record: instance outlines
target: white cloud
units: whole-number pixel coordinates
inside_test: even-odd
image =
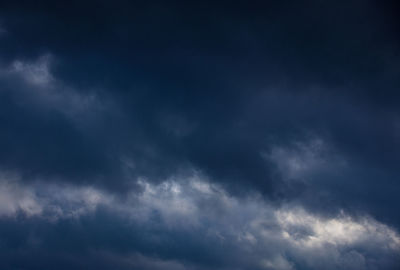
[[[366,265],[370,265],[369,270],[379,266],[377,258],[370,258],[371,254],[381,254],[377,256],[396,254],[400,257],[400,236],[394,229],[368,216],[355,218],[343,212],[337,216],[321,217],[302,208],[285,205],[279,207],[268,204],[255,193],[253,197],[239,198],[231,196],[220,186],[210,183],[200,173],[195,173],[190,179],[170,179],[156,185],[143,179],[138,181],[142,189],[142,193],[131,193],[122,198],[92,187],[37,183],[23,186],[17,177],[2,176],[0,183],[0,218],[9,217],[23,212],[28,217],[36,216],[54,223],[58,220],[76,218],[94,213],[99,206],[109,208],[115,215],[130,219],[132,223],[148,225],[154,222],[154,213],[158,213],[161,219],[162,225],[175,230],[193,231],[202,234],[205,238],[221,244],[221,249],[225,246],[233,247],[242,253],[243,258],[239,258],[237,254],[231,254],[241,263],[269,269],[293,270],[299,262],[309,269],[366,269]]]
[[[322,218],[308,213],[303,209],[299,208],[297,209],[280,209],[276,211],[277,220],[282,230],[282,236],[293,244],[299,247],[313,249],[321,248],[325,245],[343,246],[350,245],[361,244],[365,242],[371,243],[371,240],[381,247],[396,250],[400,250],[400,237],[395,231],[387,226],[378,222],[370,217],[366,217],[355,219],[343,213],[337,217],[331,218]],[[297,232],[306,230],[308,232],[301,237],[296,236]]]
[[[232,197],[220,187],[210,183],[197,176],[186,181],[176,180],[170,180],[159,185],[142,182],[146,187],[140,197],[138,207],[150,213],[154,210],[158,211],[169,226],[193,226],[196,230],[207,220],[207,228],[203,228],[207,233],[204,237],[211,237],[229,245],[239,247],[245,253],[252,254],[254,260],[258,260],[261,267],[268,269],[296,269],[292,260],[299,262],[311,269],[363,269],[369,264],[372,270],[378,258],[370,258],[370,254],[400,254],[400,236],[394,229],[368,216],[355,218],[343,212],[336,216],[324,217],[309,212],[304,208],[285,205],[279,207],[270,205],[257,196],[246,198],[240,198]],[[139,219],[146,219],[145,215]]]
[[[0,217],[12,217],[22,213],[28,217],[42,217],[53,221],[62,218],[76,218],[94,211],[98,205],[111,202],[111,197],[94,188],[88,187],[74,187],[66,185],[61,185],[38,183],[34,183],[30,185],[24,185],[17,176],[8,174],[2,174],[0,180]]]
[[[41,214],[43,210],[41,205],[38,199],[33,191],[28,188],[25,188],[17,184],[16,180],[11,176],[6,176],[2,175],[0,182],[0,216],[13,216],[19,212],[22,212],[28,216],[32,216]]]

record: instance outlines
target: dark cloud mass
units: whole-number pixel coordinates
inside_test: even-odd
[[[400,269],[400,263],[400,93],[399,4],[395,1],[311,1],[1,1],[0,9],[0,269],[169,269],[173,270],[252,269],[302,270],[307,269]]]

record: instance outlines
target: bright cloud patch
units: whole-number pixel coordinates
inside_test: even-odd
[[[142,189],[140,194],[132,193],[122,199],[95,188],[55,185],[37,184],[26,187],[19,186],[17,180],[2,179],[0,187],[2,205],[0,212],[2,218],[8,218],[19,213],[32,217],[44,218],[52,223],[68,219],[78,219],[95,214],[99,207],[107,209],[112,212],[116,220],[123,217],[133,226],[155,226],[162,225],[164,229],[160,231],[153,231],[148,240],[159,237],[166,231],[189,231],[206,239],[205,245],[223,252],[232,253],[232,263],[240,265],[244,269],[251,267],[258,269],[313,269],[352,269],[378,269],[381,265],[380,258],[386,258],[385,262],[393,260],[400,255],[400,237],[396,231],[370,217],[353,218],[345,213],[332,217],[320,217],[301,208],[285,205],[280,207],[272,206],[256,195],[246,198],[236,198],[229,195],[224,189],[207,181],[200,174],[195,174],[190,179],[173,179],[154,185],[143,179],[138,182]],[[139,249],[131,252],[145,252]]]

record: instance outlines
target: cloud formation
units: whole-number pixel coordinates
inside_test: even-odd
[[[0,214],[3,226],[14,219],[25,236],[18,248],[26,253],[19,262],[4,258],[3,265],[22,265],[31,263],[28,254],[40,246],[42,252],[58,255],[50,250],[46,250],[47,246],[56,244],[55,248],[63,252],[66,257],[77,255],[75,250],[64,251],[64,246],[68,245],[69,239],[62,235],[56,236],[59,243],[53,243],[47,234],[47,227],[54,227],[64,230],[67,234],[74,233],[74,237],[87,239],[80,246],[78,250],[90,257],[105,254],[103,262],[112,266],[115,258],[127,270],[130,266],[130,260],[148,261],[152,264],[175,269],[219,269],[229,267],[243,269],[319,269],[323,267],[329,269],[384,269],[397,264],[396,260],[400,253],[400,236],[395,230],[367,216],[352,217],[343,212],[336,216],[327,218],[315,215],[302,208],[291,205],[274,206],[265,202],[259,194],[240,199],[233,197],[220,187],[207,181],[195,173],[188,181],[183,179],[172,179],[156,185],[141,179],[142,192],[130,194],[123,199],[90,187],[50,186],[46,182],[28,187],[19,185],[18,180],[2,179],[1,184],[2,206]],[[97,221],[101,222],[94,231],[90,232],[92,223]],[[45,261],[37,261],[38,267],[47,265]],[[108,230],[115,232],[110,235],[103,235]],[[11,229],[11,237],[18,232]],[[10,239],[6,239],[6,246],[11,244]],[[33,228],[25,226],[33,222]],[[65,260],[67,264],[73,266],[72,262]],[[30,241],[39,241],[31,246]],[[90,268],[97,266],[91,262]]]
[[[314,1],[294,1],[238,3],[201,1],[179,2],[152,1],[144,3],[97,1],[70,1],[62,7],[52,1],[35,2],[3,1],[0,6],[0,268],[5,269],[280,269],[399,269],[400,193],[398,165],[400,161],[399,50],[397,4],[391,1],[348,1],[341,3]]]

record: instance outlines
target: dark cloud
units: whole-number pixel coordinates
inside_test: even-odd
[[[354,219],[367,216],[399,230],[400,218],[398,211],[400,146],[399,71],[398,5],[393,1],[354,1],[335,2],[313,1],[246,2],[172,1],[131,2],[127,1],[72,1],[63,5],[50,1],[3,1],[0,5],[0,169],[5,176],[16,175],[19,183],[27,188],[37,184],[61,187],[70,185],[78,189],[88,187],[122,198],[146,193],[143,181],[156,187],[176,178],[191,179],[194,170],[239,200],[255,194],[277,209],[286,205],[297,206],[313,215],[327,219],[337,218],[343,211]],[[173,229],[158,219],[157,209],[154,214],[155,224],[136,227],[110,213],[96,212],[96,216],[82,217],[83,227],[64,221],[55,224],[34,220],[6,220],[3,230],[15,223],[21,231],[12,233],[6,245],[16,245],[29,238],[30,226],[42,226],[39,238],[47,245],[55,238],[66,245],[32,248],[22,244],[21,253],[13,246],[5,256],[3,268],[20,269],[53,268],[57,260],[76,268],[109,268],[114,264],[121,268],[159,269],[231,269],[235,265],[240,269],[274,268],[288,269],[321,268],[322,261],[347,269],[375,269],[364,263],[382,251],[374,246],[354,250],[324,249],[318,257],[338,256],[338,260],[309,261],[310,253],[293,252],[281,247],[265,247],[270,253],[261,265],[252,255],[231,261],[226,259],[244,251],[232,240],[221,250],[216,243],[203,238],[205,231]],[[14,213],[15,207],[31,214],[44,209],[30,203],[37,198],[24,188],[16,200],[4,195],[6,213]],[[220,221],[211,217],[214,210],[220,214],[227,210],[219,200],[210,198],[195,203],[211,212],[210,228]],[[287,230],[294,240],[308,239],[313,231],[309,225],[295,224]],[[381,269],[394,267],[390,255],[378,264]],[[93,231],[86,243],[81,243],[86,231]],[[55,261],[43,261],[50,252]],[[114,220],[108,229],[102,226]],[[61,200],[71,200],[65,195]]]

